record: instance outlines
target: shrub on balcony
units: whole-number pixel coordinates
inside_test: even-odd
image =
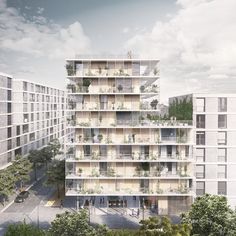
[[[103,135],[102,134],[98,134],[97,137],[100,143],[102,141],[103,137]]]
[[[67,72],[68,76],[73,76],[75,73],[73,67],[73,65],[71,64],[66,64],[66,67],[65,65]]]
[[[152,100],[150,104],[153,110],[154,108],[156,111],[157,107],[158,101],[159,100],[156,99]]]
[[[117,88],[118,90],[120,93],[123,89],[123,86],[120,84],[120,86],[119,84]]]
[[[83,82],[83,86],[86,87],[86,92],[88,92],[88,88],[91,84],[91,81],[88,79],[84,79]]]
[[[140,91],[143,93],[145,90],[145,86],[143,85],[141,86],[140,87]]]

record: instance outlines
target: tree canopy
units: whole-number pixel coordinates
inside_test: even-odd
[[[234,211],[230,209],[227,203],[227,200],[225,196],[221,196],[213,195],[206,194],[205,196],[197,197],[191,208],[189,212],[183,214],[182,218],[182,222],[187,223],[192,225],[192,235],[199,236],[231,236],[236,235],[236,215]]]

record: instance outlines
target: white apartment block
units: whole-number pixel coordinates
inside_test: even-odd
[[[138,208],[144,205],[156,208],[158,214],[177,214],[188,209],[192,202],[194,195],[192,189],[194,185],[193,166],[193,127],[190,121],[174,121],[160,120],[159,93],[159,61],[155,59],[133,59],[124,57],[120,59],[115,58],[85,59],[67,59],[68,101],[68,126],[74,130],[74,135],[66,143],[67,154],[66,159],[66,196],[76,196],[83,203],[90,199],[96,202],[102,199],[102,204],[108,207],[113,206],[117,207],[124,206]]]
[[[12,158],[12,145],[14,144],[15,140],[14,138],[15,134],[15,130],[13,129],[12,118],[12,78],[11,76],[6,74],[0,73],[0,168],[10,162]]]
[[[3,168],[8,165],[14,159],[16,155],[27,155],[30,150],[37,149],[47,145],[52,139],[58,138],[64,144],[64,139],[66,126],[65,121],[66,96],[65,91],[60,90],[36,83],[30,81],[13,79],[11,77],[1,76],[1,84],[3,93],[1,93],[1,117],[0,144],[1,147],[0,152],[0,167]]]
[[[192,99],[193,107],[193,121],[195,128],[195,135],[194,155],[196,163],[195,167],[196,185],[196,194],[201,195],[205,193],[227,196],[230,205],[235,209],[236,203],[236,126],[236,94],[208,94],[194,93],[194,94],[183,96],[175,97],[180,100],[186,97]],[[171,98],[171,103],[175,98]]]

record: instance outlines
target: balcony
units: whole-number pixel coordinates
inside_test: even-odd
[[[78,169],[78,172],[72,170],[70,171],[66,170],[66,178],[69,179],[79,179],[79,178],[83,179],[98,178],[103,179],[103,178],[107,179],[111,178],[132,179],[138,179],[142,178],[143,179],[147,178],[148,179],[152,178],[165,179],[179,179],[181,178],[185,179],[194,178],[186,171],[176,171],[176,173],[173,173],[166,168],[164,168],[160,171],[140,171],[136,166],[135,170],[125,171],[125,169],[120,168],[114,169],[116,168],[109,168],[106,170],[100,170],[97,168],[88,168],[84,169],[82,168]]]
[[[148,161],[155,162],[174,162],[172,161],[181,162],[192,162],[194,158],[190,155],[186,156],[187,155],[163,155],[155,154],[149,153],[151,154],[145,154],[138,152],[134,152],[131,154],[126,154],[100,155],[99,156],[97,152],[92,152],[92,154],[90,155],[86,155],[81,153],[77,155],[73,154],[67,154],[66,157],[66,161],[73,162],[79,161],[83,161],[87,162],[88,161],[105,161],[126,162],[131,162],[129,161],[136,162]]]

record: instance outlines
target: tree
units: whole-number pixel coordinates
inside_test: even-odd
[[[57,215],[55,220],[51,222],[51,226],[49,230],[52,236],[59,236],[57,235],[64,236],[96,236],[95,231],[93,227],[89,225],[88,220],[88,214],[86,210],[81,210],[78,212],[72,212],[74,213],[67,212],[60,214]]]
[[[140,229],[139,230],[138,235],[147,236],[189,236],[191,228],[189,224],[183,223],[185,224],[172,224],[168,218],[166,217],[150,217],[149,219],[143,220],[140,221],[141,225]]]
[[[159,100],[155,99],[153,100],[152,100],[150,104],[153,109],[157,109],[158,101]]]
[[[6,231],[4,235],[7,236],[46,236],[46,232],[43,230],[39,229],[36,227],[32,225],[24,223],[26,222],[24,221],[23,223],[17,224],[11,224],[8,226]]]
[[[49,142],[48,146],[50,149],[52,153],[54,160],[56,156],[56,155],[61,154],[60,149],[61,149],[61,145],[58,139],[53,139],[53,140]]]
[[[8,198],[8,196],[9,196],[13,193],[14,189],[15,182],[16,180],[13,174],[8,167],[8,168],[5,169],[0,171],[0,195],[2,202],[3,206],[5,203],[5,202]]]
[[[34,171],[34,175],[36,181],[37,179],[37,168],[39,163],[43,163],[43,161],[40,150],[30,150],[28,157],[29,161],[32,163]]]
[[[23,186],[25,181],[28,181],[30,178],[30,173],[32,170],[32,165],[28,159],[29,158],[23,157],[18,155],[17,157],[16,155],[16,159],[13,163],[9,168],[11,172],[15,177],[16,182],[20,181],[20,184],[21,190]]]
[[[65,160],[60,161],[56,160],[55,160],[49,168],[47,172],[48,179],[46,181],[46,185],[55,186],[56,186],[57,190],[58,198],[60,198],[60,187],[64,187],[65,183]]]
[[[231,210],[227,203],[227,200],[225,196],[221,196],[213,195],[206,194],[205,196],[197,197],[190,210],[190,211],[182,215],[182,222],[188,223],[192,223],[192,234],[202,236],[231,236],[236,235],[236,216],[235,212]]]
[[[47,169],[48,163],[52,161],[53,155],[52,148],[49,146],[48,146],[43,148],[39,151],[40,153],[40,155],[43,163],[45,163]]]

